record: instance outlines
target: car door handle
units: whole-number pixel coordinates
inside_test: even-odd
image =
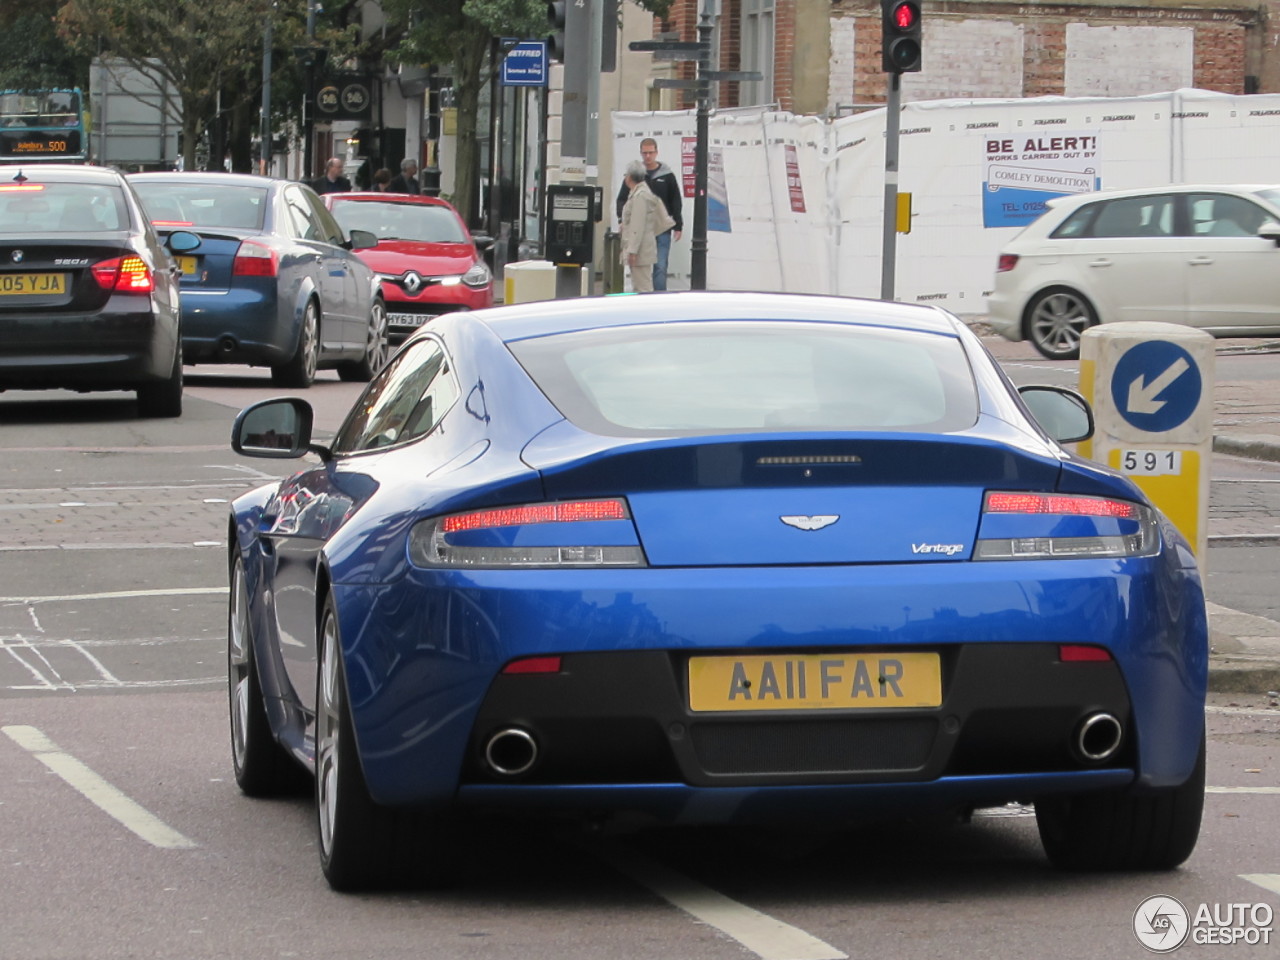
[[[1090,262],[1088,266],[1095,267],[1109,267],[1114,262],[1106,258],[1100,258]]]
[[[1214,263],[1213,258],[1201,256],[1188,261],[1189,265],[1195,266],[1200,265],[1210,265]]]

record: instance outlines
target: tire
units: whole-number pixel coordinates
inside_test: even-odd
[[[183,404],[183,373],[181,347],[179,346],[175,355],[169,377],[165,380],[145,384],[138,387],[136,392],[139,417],[148,419],[161,418],[173,418],[181,416]]]
[[[294,388],[308,388],[314,382],[318,365],[320,349],[320,320],[318,308],[314,300],[308,300],[303,316],[297,348],[294,355],[286,363],[271,367],[273,383],[278,386]]]
[[[247,796],[266,797],[300,793],[307,782],[306,771],[275,740],[267,715],[253,644],[246,579],[241,558],[237,554],[231,566],[231,591],[228,615],[228,693],[233,764],[236,782]]]
[[[1042,844],[1051,862],[1060,869],[1088,871],[1113,870],[1171,870],[1185,861],[1194,850],[1199,834],[1204,798],[1205,772],[1205,743],[1202,737],[1197,763],[1189,779],[1180,786],[1139,793],[1128,790],[1104,791],[1075,796],[1047,798],[1035,802],[1035,811]]]
[[[388,351],[387,319],[385,305],[381,299],[376,299],[371,309],[366,334],[365,354],[360,361],[341,363],[337,368],[340,379],[346,382],[368,382],[386,363]]]
[[[316,771],[315,784],[318,839],[322,871],[332,889],[345,892],[440,885],[452,871],[456,857],[456,838],[451,834],[444,817],[411,809],[378,806],[370,797],[357,748],[345,680],[345,671],[332,595],[326,601],[320,627],[316,706]]]
[[[1043,356],[1052,360],[1073,360],[1079,357],[1081,334],[1099,322],[1096,311],[1088,299],[1076,291],[1065,287],[1043,290],[1031,300],[1024,314],[1024,332],[1035,348]]]

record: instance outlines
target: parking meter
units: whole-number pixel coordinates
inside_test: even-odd
[[[555,184],[547,186],[546,241],[544,248],[547,258],[558,265],[582,266],[593,262],[594,223],[598,216],[597,187],[585,184]]]

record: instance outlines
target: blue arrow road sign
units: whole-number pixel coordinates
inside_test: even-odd
[[[1141,430],[1157,433],[1173,430],[1190,418],[1199,405],[1202,391],[1202,377],[1196,362],[1185,349],[1169,341],[1153,340],[1137,344],[1124,353],[1114,367],[1111,385],[1111,395],[1117,410],[1128,423]]]
[[[542,40],[533,41],[525,40],[517,43],[510,50],[502,61],[500,79],[501,84],[507,86],[546,86],[548,79],[546,44]]]

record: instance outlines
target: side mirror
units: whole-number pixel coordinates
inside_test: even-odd
[[[478,249],[482,251],[486,250],[494,245],[495,241],[493,237],[483,234],[474,234],[473,232],[472,237],[473,242]]]
[[[1260,238],[1269,239],[1280,248],[1280,224],[1274,221],[1268,220],[1259,227],[1257,234]]]
[[[378,237],[372,232],[360,229],[352,229],[349,233],[349,248],[353,250],[368,249],[377,246],[378,242]]]
[[[195,234],[187,231],[175,231],[168,236],[166,243],[170,250],[176,253],[184,253],[198,248],[202,243],[202,238]]]
[[[1078,442],[1090,438],[1094,431],[1094,420],[1091,408],[1082,396],[1065,388],[1050,386],[1024,386],[1017,389],[1036,421],[1052,439],[1061,444]]]
[[[320,454],[324,460],[332,455],[327,448],[311,443],[314,414],[312,407],[307,401],[290,396],[262,401],[245,408],[237,417],[232,427],[231,446],[236,453],[252,457],[284,459],[296,459],[311,451]]]

